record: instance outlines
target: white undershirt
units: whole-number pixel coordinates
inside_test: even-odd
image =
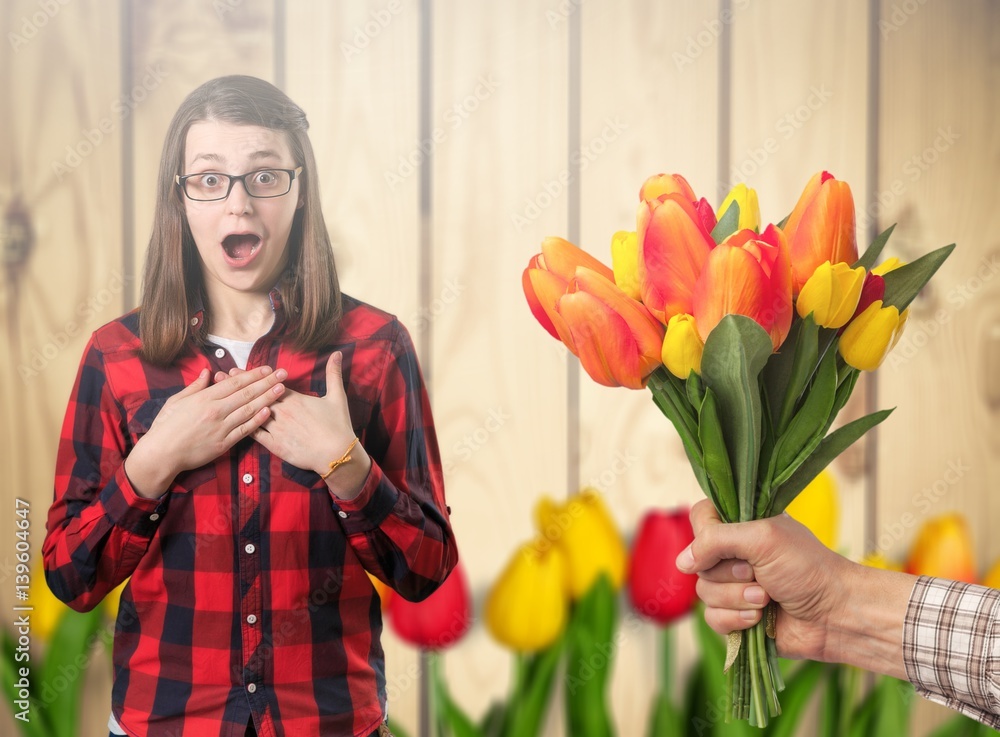
[[[224,338],[209,334],[207,336],[208,340],[226,350],[230,353],[238,367],[245,370],[248,362],[251,351],[255,342],[240,341]]]

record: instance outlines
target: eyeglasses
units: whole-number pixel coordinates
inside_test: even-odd
[[[175,175],[175,182],[189,199],[196,201],[215,201],[227,199],[236,182],[242,182],[248,195],[255,198],[270,198],[283,196],[289,192],[293,180],[302,173],[303,167],[292,169],[261,169],[241,175],[231,175],[213,172],[184,175]]]

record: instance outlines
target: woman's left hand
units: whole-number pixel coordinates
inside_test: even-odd
[[[304,469],[310,469],[321,475],[327,473],[331,462],[340,458],[355,439],[342,378],[342,354],[338,351],[331,354],[326,366],[327,394],[323,397],[313,397],[286,388],[284,395],[271,406],[271,417],[252,436],[272,453],[289,463]],[[351,461],[341,466],[326,478],[329,487],[338,497],[347,500],[359,494],[372,462],[359,442],[351,451]]]

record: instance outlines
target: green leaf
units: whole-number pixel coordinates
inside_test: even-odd
[[[80,712],[80,696],[86,677],[86,669],[91,660],[91,651],[98,641],[98,633],[102,625],[103,607],[99,607],[85,613],[68,611],[61,617],[54,630],[46,651],[46,656],[39,677],[43,695],[53,694],[51,700],[44,705],[51,724],[53,737],[76,737]]]
[[[843,671],[843,666],[835,665],[828,670],[828,676],[822,699],[820,703],[820,709],[818,717],[818,737],[838,737],[841,733],[840,718],[843,706],[844,694],[841,679]]]
[[[436,699],[439,710],[439,716],[447,726],[448,734],[454,737],[482,737],[482,734],[471,719],[453,700],[447,688],[444,679],[435,670],[433,687],[436,691]]]
[[[607,703],[607,686],[615,649],[614,633],[617,616],[617,598],[608,576],[602,573],[584,596],[576,603],[567,635],[568,640],[565,688],[565,698],[568,733],[580,737],[611,737],[613,730]]]
[[[16,661],[16,645],[13,638],[4,626],[0,626],[0,638],[2,638],[2,658],[0,658],[0,687],[5,695],[8,707],[16,713],[22,711],[14,702],[20,700],[20,694],[15,685],[19,679],[19,667],[26,665]],[[34,660],[26,664],[31,669],[28,678],[31,683],[29,700],[28,721],[12,718],[23,737],[50,737],[53,733],[47,714],[40,707],[35,695],[37,690],[34,686]]]
[[[696,414],[700,414],[701,406],[704,399],[705,389],[700,376],[696,372],[692,371],[685,383],[686,394],[688,401]]]
[[[873,718],[873,734],[883,735],[905,735],[910,733],[909,726],[910,705],[915,697],[914,689],[912,685],[891,677],[881,676],[876,687],[878,693],[879,705]]]
[[[734,200],[726,211],[718,221],[711,233],[712,238],[716,244],[722,243],[725,239],[737,231],[739,222],[739,204]]]
[[[774,489],[766,516],[773,516],[781,513],[806,485],[835,458],[839,455],[870,429],[888,417],[893,410],[885,409],[865,416],[846,424],[824,438],[815,451],[784,484]]]
[[[404,730],[395,722],[390,718],[387,722],[387,726],[394,737],[409,737],[408,733]]]
[[[854,264],[851,268],[856,268],[860,266],[864,267],[869,272],[875,265],[883,249],[896,226],[897,225],[893,224],[875,238],[866,250],[864,254]]]
[[[778,436],[783,434],[797,407],[801,396],[805,390],[815,370],[819,356],[819,328],[811,314],[805,318],[797,321],[799,328],[795,336],[789,335],[795,341],[792,345],[787,338],[782,347],[794,345],[792,364],[788,369],[788,374],[780,385],[786,387],[781,403],[780,411],[776,414],[778,421],[775,430]]]
[[[885,281],[885,293],[883,299],[883,306],[895,306],[901,312],[907,307],[955,248],[955,244],[951,244],[926,254],[914,261],[888,273],[883,277]]]
[[[761,408],[759,377],[773,349],[771,339],[767,332],[752,319],[739,315],[726,315],[709,334],[702,357],[702,378],[706,386],[714,391],[718,400],[718,411],[738,493],[741,521],[751,520],[754,516],[758,458],[760,454]]]
[[[684,733],[684,717],[667,693],[661,691],[655,696],[649,725],[647,731],[647,737],[673,737]]]
[[[704,466],[701,449],[698,437],[697,421],[685,392],[681,392],[673,381],[674,377],[661,365],[650,375],[647,385],[651,392],[655,404],[674,426],[681,440],[691,467],[702,490],[711,499],[712,492]]]
[[[792,737],[797,733],[797,729],[807,706],[815,693],[817,683],[827,668],[825,664],[812,661],[806,661],[801,664],[790,678],[781,697],[782,713],[768,733],[768,737]]]
[[[724,724],[724,716],[728,708],[727,699],[727,677],[723,670],[726,652],[725,644],[722,638],[704,622],[703,610],[699,607],[695,620],[696,635],[702,654],[704,685],[704,702],[695,706],[694,713],[688,713],[689,724],[694,724],[695,719],[700,721],[702,726],[711,725],[711,733],[720,737],[749,737],[760,734],[745,721],[735,721]],[[696,734],[701,734],[701,730],[696,730]]]
[[[509,704],[506,719],[506,733],[515,736],[534,737],[539,734],[547,713],[558,666],[566,647],[566,632],[554,644],[532,657],[531,663],[528,669],[527,682],[523,685],[518,702]],[[484,735],[487,737],[492,733],[483,729]]]
[[[714,392],[710,389],[706,389],[699,419],[699,440],[704,453],[703,458],[706,472],[713,485],[716,496],[713,500],[717,509],[726,522],[733,522],[739,520],[739,504],[728,453],[723,435]]]

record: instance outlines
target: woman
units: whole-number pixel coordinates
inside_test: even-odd
[[[259,79],[235,75],[207,82],[183,101],[169,128],[163,153],[140,308],[96,330],[87,346],[67,411],[58,452],[55,489],[43,551],[47,582],[55,595],[77,610],[88,611],[126,578],[115,634],[111,733],[153,737],[363,735],[385,733],[386,695],[379,598],[366,571],[411,600],[427,597],[447,576],[458,558],[444,500],[440,459],[428,401],[411,340],[396,318],[340,293],[318,195],[317,172],[303,111],[277,88]]]

